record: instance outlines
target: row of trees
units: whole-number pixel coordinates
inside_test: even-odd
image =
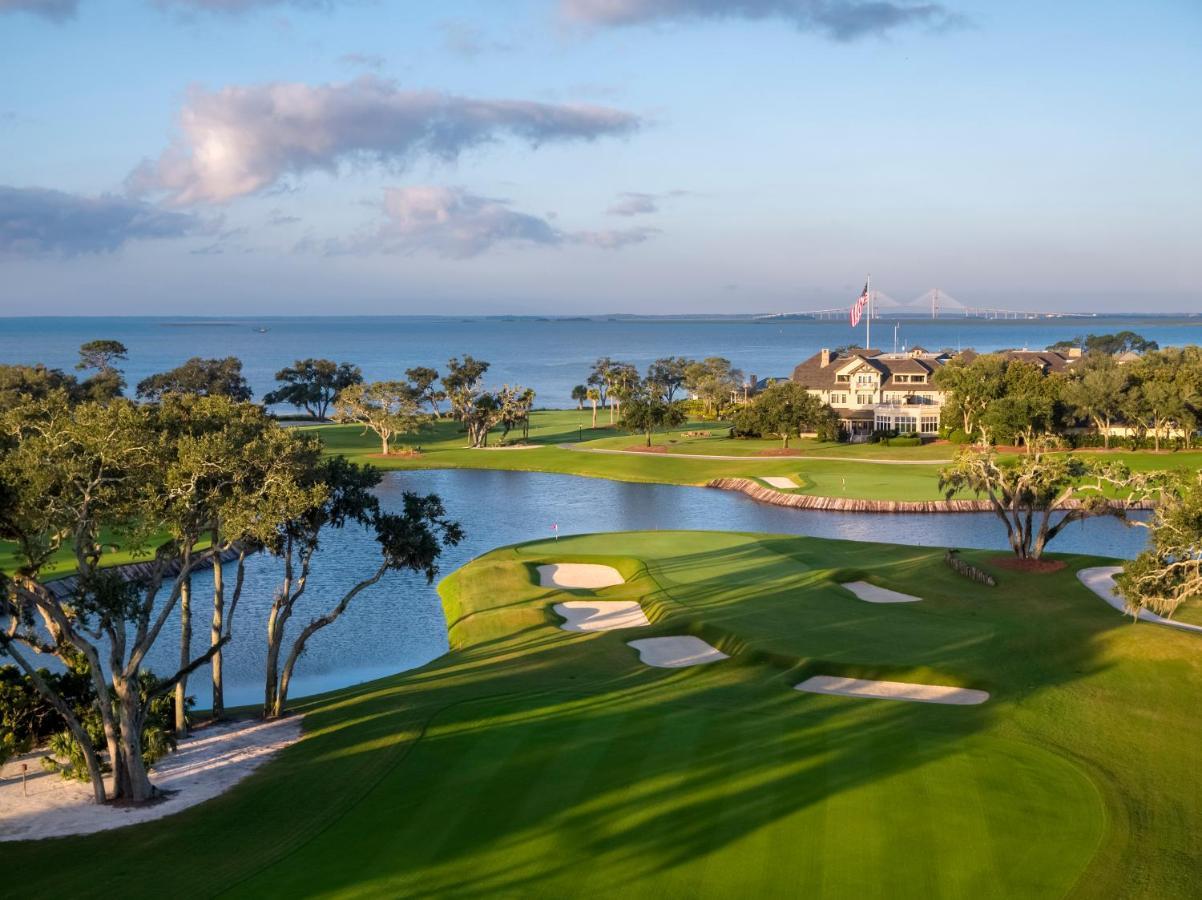
[[[356,596],[391,570],[423,571],[432,581],[441,549],[461,540],[460,526],[448,519],[438,497],[405,494],[402,511],[383,511],[373,491],[380,473],[336,457],[324,457],[317,438],[278,426],[258,405],[227,396],[167,390],[154,403],[82,399],[60,386],[40,396],[24,394],[0,410],[0,538],[14,544],[16,571],[0,578],[0,653],[12,658],[30,687],[56,712],[91,781],[95,798],[145,802],[155,793],[147,775],[147,731],[166,698],[174,697],[174,727],[186,726],[186,682],[199,668],[210,666],[216,716],[222,715],[222,650],[232,637],[249,554],[266,551],[282,561],[283,574],[268,616],[264,715],[282,714],[294,668],[312,635],[336,621]],[[286,626],[299,607],[323,534],[350,524],[367,528],[380,548],[377,565],[321,615],[313,616],[289,642]],[[174,615],[181,620],[179,668],[166,678],[147,673],[144,662]],[[211,564],[214,576],[208,639],[194,647],[192,575]],[[55,656],[67,672],[91,682],[90,698],[84,710],[60,679],[35,666],[40,653]],[[66,553],[72,561],[73,587],[63,595],[43,582],[48,567]],[[112,564],[131,556],[145,563],[138,578],[128,578]],[[236,553],[233,583],[227,587],[219,559]],[[113,773],[113,793],[106,792],[103,772]]]
[[[1038,436],[1062,433],[1086,423],[1101,433],[1103,445],[1109,447],[1112,430],[1119,425],[1129,430],[1140,445],[1150,443],[1157,450],[1174,434],[1179,432],[1188,448],[1202,424],[1202,348],[1192,346],[1149,351],[1137,360],[1122,364],[1108,352],[1088,351],[1068,372],[1045,374],[1037,364],[996,354],[979,355],[970,360],[954,359],[935,374],[935,383],[948,394],[944,412],[944,427],[962,434],[966,439],[982,444],[1020,442],[1030,449]]]
[[[605,357],[597,359],[585,383],[574,387],[570,395],[580,409],[586,401],[592,404],[592,424],[595,429],[598,407],[608,408],[610,424],[621,418],[621,404],[647,391],[646,384],[655,385],[655,391],[668,405],[676,402],[678,393],[689,392],[701,405],[703,415],[713,418],[720,417],[730,406],[743,387],[743,373],[723,357],[710,357],[699,361],[680,356],[659,358],[649,365],[645,378],[640,378],[637,368],[632,364]]]
[[[840,426],[838,416],[831,407],[812,395],[801,385],[791,381],[782,381],[771,384],[749,401],[736,410],[731,419],[736,434],[752,436],[775,436],[781,438],[783,447],[787,448],[791,438],[810,432],[815,432],[820,440],[839,440]]]

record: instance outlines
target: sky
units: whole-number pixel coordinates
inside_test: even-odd
[[[847,306],[871,272],[874,286],[904,303],[935,287],[966,305],[1049,311],[1202,311],[1202,5],[1195,0],[1061,2],[958,0],[440,0],[0,0],[0,315],[63,315],[760,313]]]

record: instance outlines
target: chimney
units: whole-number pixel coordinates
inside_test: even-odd
[[[1080,347],[1070,347],[1067,351],[1068,358],[1073,359],[1079,358],[1083,355]]]
[[[830,350],[826,348],[823,348],[820,353],[820,367],[824,368],[830,365]]]

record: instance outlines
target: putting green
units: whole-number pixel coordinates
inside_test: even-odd
[[[1046,576],[1004,573],[997,589],[982,588],[951,573],[936,550],[778,536],[663,532],[573,537],[500,549],[477,559],[441,584],[454,650],[426,668],[296,704],[306,714],[307,737],[222,798],[161,822],[82,839],[0,847],[0,866],[20,866],[23,895],[161,894],[166,872],[181,896],[484,896],[1145,897],[1191,897],[1202,852],[1196,698],[1202,685],[1202,642],[1198,636],[1124,622],[1076,581],[1074,571],[1098,559],[1068,556],[1069,568]],[[603,591],[605,599],[639,601],[652,621],[637,637],[692,634],[732,656],[719,664],[671,670],[642,665],[627,632],[572,634],[550,609],[564,594],[540,586],[536,567],[553,561],[611,565],[627,580]],[[904,703],[799,693],[792,686],[817,673],[989,690],[992,699],[979,707]],[[921,604],[853,604],[838,582],[859,580],[924,597]],[[990,554],[964,553],[984,566]]]

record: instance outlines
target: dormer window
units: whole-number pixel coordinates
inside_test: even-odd
[[[840,374],[836,376],[836,382],[843,383],[849,383],[850,379],[850,376],[846,374]]]

